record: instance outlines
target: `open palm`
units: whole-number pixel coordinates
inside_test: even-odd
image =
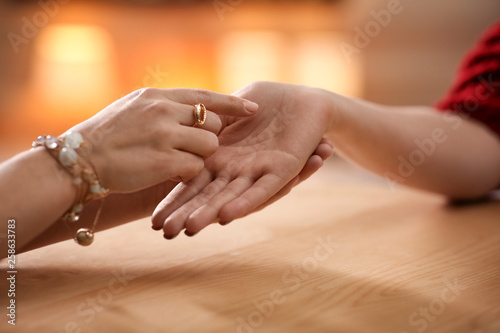
[[[289,192],[292,187],[315,172],[332,153],[331,143],[321,140],[327,125],[327,105],[323,102],[320,91],[310,88],[286,84],[260,82],[247,86],[234,95],[254,101],[260,105],[259,113],[249,118],[222,117],[223,129],[219,135],[220,146],[217,152],[205,161],[205,167],[201,173],[189,182],[179,184],[158,206],[153,215],[153,228],[158,230],[163,229],[166,238],[174,238],[182,229],[186,229],[186,234],[193,235],[211,223],[218,221],[223,224],[246,215],[267,205]]]

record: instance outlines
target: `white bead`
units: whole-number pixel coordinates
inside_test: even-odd
[[[71,213],[68,217],[69,222],[77,222],[79,220],[80,216],[74,213]]]
[[[45,137],[45,143],[46,147],[50,149],[54,149],[58,147],[58,141],[56,137],[48,135],[48,136]]]
[[[82,180],[83,181],[81,177],[78,177],[73,179],[73,184],[78,186],[82,184]]]
[[[32,143],[32,147],[35,148],[43,145],[45,141],[45,137],[44,136],[40,136]]]
[[[76,149],[78,149],[83,141],[83,139],[82,135],[78,132],[73,132],[69,131],[65,136],[65,141],[64,145],[69,148]]]
[[[66,166],[70,166],[74,164],[78,157],[78,155],[75,150],[74,150],[70,148],[63,148],[60,152],[58,158],[62,165]]]
[[[101,193],[101,188],[100,184],[96,183],[97,184],[91,184],[90,188],[90,192],[93,194],[96,194]]]
[[[83,206],[82,204],[77,204],[73,206],[72,211],[77,214],[82,212],[84,207]]]

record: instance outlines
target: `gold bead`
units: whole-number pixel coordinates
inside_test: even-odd
[[[84,246],[88,246],[93,243],[94,235],[93,231],[87,228],[80,228],[77,232],[75,239],[75,240],[79,245]]]

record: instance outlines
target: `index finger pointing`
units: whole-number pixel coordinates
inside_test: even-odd
[[[175,88],[175,89],[164,90],[168,92],[168,97],[173,100],[180,103],[194,105],[200,103],[204,104],[206,108],[220,115],[239,116],[248,116],[252,115],[257,111],[259,107],[256,103],[231,95],[227,95],[206,90],[198,89]]]

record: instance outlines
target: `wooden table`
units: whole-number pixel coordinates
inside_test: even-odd
[[[165,241],[160,234],[152,231],[148,219],[99,233],[91,248],[82,248],[70,241],[18,255],[16,290],[16,327],[7,324],[6,301],[2,303],[1,332],[207,332],[230,333],[277,332],[376,332],[407,333],[420,332],[487,333],[500,332],[500,201],[451,208],[441,197],[404,189],[392,189],[383,182],[344,180],[327,167],[312,179],[294,190],[291,195],[263,211],[224,227],[213,225],[192,239],[182,236],[172,241]],[[4,277],[0,286],[2,298],[6,298],[8,286]],[[1,271],[7,271],[6,261],[1,261]]]

